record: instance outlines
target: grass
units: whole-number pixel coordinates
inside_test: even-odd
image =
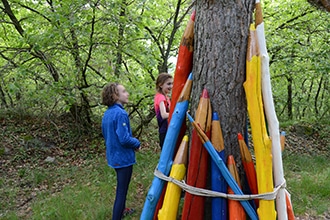
[[[54,176],[60,177],[64,179],[69,179],[70,183],[59,192],[51,193],[48,191],[44,191],[35,195],[35,201],[32,205],[32,215],[28,218],[33,220],[54,219],[109,219],[111,215],[113,202],[115,193],[115,172],[106,165],[104,158],[95,157],[90,159],[81,167],[66,167],[57,169],[41,170],[27,170],[23,172],[25,176],[26,181],[34,185],[46,180],[55,183]],[[314,216],[318,216],[328,211],[330,204],[330,169],[328,166],[328,158],[322,155],[315,157],[284,154],[283,160],[287,183],[287,187],[291,195],[294,210],[296,215],[303,215],[307,213]],[[145,196],[151,183],[153,176],[153,171],[158,161],[159,153],[149,149],[144,149],[137,153],[137,158],[138,162],[134,167],[134,169],[127,202],[127,206],[135,208],[137,211],[130,219],[139,219],[140,214],[143,207]],[[1,219],[21,219],[14,210],[3,215]],[[10,200],[15,200],[15,194],[19,193],[17,188],[11,192]]]
[[[75,178],[74,184],[66,187],[59,193],[51,196],[47,194],[41,196],[39,201],[34,203],[32,208],[34,215],[30,218],[35,220],[50,219],[87,219],[109,219],[112,214],[112,205],[114,200],[116,179],[114,170],[109,168],[106,164],[104,159],[98,158],[90,161],[89,169],[82,169],[75,173],[74,180]],[[146,191],[150,185],[150,180],[153,176],[153,170],[158,160],[158,154],[142,150],[137,155],[138,164],[135,165],[126,206],[133,207],[138,210],[132,219],[139,219],[140,210],[142,210]]]
[[[3,168],[0,173],[6,175],[5,178],[0,178],[0,219],[7,220],[25,219],[38,220],[50,219],[73,220],[78,219],[85,220],[93,219],[97,220],[110,219],[112,215],[112,207],[115,195],[116,179],[114,170],[107,166],[104,156],[104,144],[101,138],[96,138],[100,141],[94,140],[86,144],[83,150],[61,149],[61,153],[56,156],[56,163],[44,163],[45,156],[53,152],[47,152],[30,151],[22,147],[6,162],[0,161]],[[329,215],[330,199],[330,179],[329,154],[325,155],[310,156],[285,150],[283,154],[284,171],[287,182],[287,188],[291,195],[295,216],[314,216],[318,219],[325,215]],[[157,144],[157,129],[152,129],[140,139],[143,144],[142,149],[136,153],[137,163],[134,167],[132,179],[127,200],[127,207],[136,208],[136,213],[128,219],[139,219],[144,204],[145,198],[153,178],[153,172],[159,160],[159,150]],[[8,143],[16,143],[14,139]],[[7,137],[13,137],[6,133]],[[11,171],[6,173],[6,169]]]
[[[107,166],[104,156],[100,157],[91,157],[78,166],[66,166],[60,167],[52,166],[47,169],[37,168],[34,169],[25,167],[18,170],[17,174],[23,182],[20,184],[29,184],[33,187],[42,184],[46,190],[36,191],[31,192],[33,195],[33,203],[31,207],[32,213],[29,217],[22,215],[15,210],[8,211],[14,206],[17,195],[21,193],[19,185],[11,184],[1,180],[0,184],[3,191],[0,195],[6,197],[6,201],[11,201],[11,204],[5,203],[5,200],[1,200],[0,219],[28,219],[41,220],[45,219],[49,220],[56,219],[109,219],[112,215],[112,207],[114,199],[116,183],[115,171]],[[127,207],[134,207],[137,211],[131,219],[138,219],[144,203],[145,195],[150,185],[153,175],[153,171],[158,162],[159,156],[159,152],[148,149],[142,149],[136,153],[137,159],[137,163],[134,167],[132,179],[129,190],[127,202]],[[58,184],[66,185],[62,188],[58,188]],[[5,190],[10,184],[12,188]]]
[[[308,213],[310,215],[314,216],[318,216],[330,211],[330,176],[329,157],[321,155],[317,156],[313,156],[288,155],[286,157],[284,153],[283,160],[285,175],[287,182],[287,188],[291,194],[291,198],[293,205],[294,210],[296,214],[301,215]]]

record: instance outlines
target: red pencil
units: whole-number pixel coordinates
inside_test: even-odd
[[[207,182],[208,163],[209,157],[207,150],[204,148],[196,130],[193,128],[192,134],[188,168],[187,175],[187,185],[194,186],[200,188],[206,188]],[[187,220],[203,220],[204,218],[205,197],[193,195],[186,192],[185,196],[183,210],[182,215],[182,219]],[[212,116],[211,105],[208,93],[205,88],[202,93],[198,107],[196,111],[196,117],[195,121],[206,134],[210,137],[211,130]]]
[[[256,172],[253,160],[250,152],[247,147],[243,137],[241,133],[238,133],[238,140],[240,148],[241,155],[243,167],[246,174],[247,179],[249,187],[253,195],[254,194],[258,194],[258,190],[257,181]],[[254,200],[255,202],[258,209],[259,204],[259,200],[257,199]]]

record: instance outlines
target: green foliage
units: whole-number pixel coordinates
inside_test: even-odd
[[[172,73],[175,67],[169,60],[176,56],[180,40],[187,21],[190,7],[189,3],[184,1],[138,1],[134,2],[120,1],[72,1],[67,0],[59,2],[14,1],[9,4],[17,20],[17,24],[6,12],[2,14],[0,65],[0,109],[11,109],[19,112],[30,111],[36,114],[60,114],[70,111],[75,105],[89,111],[79,111],[83,118],[90,119],[98,118],[104,110],[100,106],[100,93],[104,85],[111,81],[121,82],[127,87],[131,95],[132,117],[138,116],[137,126],[146,126],[150,122],[148,115],[152,106],[152,97],[155,91],[154,82],[157,75],[161,70]],[[270,67],[275,105],[280,121],[321,120],[329,118],[330,108],[327,98],[329,94],[329,33],[330,14],[312,7],[306,0],[288,1],[267,1],[262,0],[267,44],[270,58]],[[22,27],[23,33],[19,31],[17,27]]]
[[[98,114],[101,88],[110,81],[118,81],[124,84],[129,84],[132,104],[139,103],[140,112],[145,111],[150,104],[150,95],[154,93],[154,82],[160,67],[164,67],[163,71],[167,71],[172,64],[168,64],[168,59],[175,56],[184,29],[178,27],[187,20],[187,2],[167,1],[156,2],[148,1],[127,2],[123,1],[100,1],[95,2],[66,0],[61,2],[15,1],[9,4],[13,14],[3,13],[0,34],[2,38],[0,45],[3,49],[0,58],[0,73],[2,80],[0,84],[0,108],[8,108],[31,109],[38,114],[45,111],[50,114],[67,112],[71,110],[72,106],[81,106],[89,111],[96,107],[94,114]],[[91,116],[87,114],[82,117],[90,118]],[[160,10],[166,5],[167,10]],[[78,114],[83,114],[83,110]]]
[[[326,100],[329,95],[329,83],[328,76],[329,72],[330,48],[329,42],[330,34],[329,30],[330,14],[312,7],[306,0],[299,0],[295,1],[264,1],[264,17],[266,37],[270,58],[270,69],[271,73],[275,105],[279,116],[281,120],[304,120],[308,119],[319,120],[323,118],[329,118],[329,104]]]

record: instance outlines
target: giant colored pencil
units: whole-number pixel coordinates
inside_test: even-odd
[[[207,184],[208,168],[208,158],[209,156],[207,151],[204,147],[195,129],[193,129],[192,133],[190,150],[189,159],[189,163],[187,173],[187,183],[188,185],[200,188],[206,188]],[[201,196],[194,195],[186,192],[185,196],[183,209],[182,214],[182,219],[188,220],[192,219],[197,220],[203,220],[204,218],[205,197]],[[195,120],[199,125],[201,129],[207,133],[210,136],[212,117],[211,105],[208,93],[206,89],[203,89],[200,99],[198,107],[195,114],[196,115]]]
[[[172,92],[171,97],[171,104],[169,114],[169,123],[175,110],[175,106],[178,100],[185,83],[189,75],[192,70],[193,54],[194,33],[195,11],[193,11],[184,32],[183,36],[182,36],[178,52],[178,56],[174,75]],[[186,131],[186,122],[184,121],[180,130],[179,136],[179,140],[182,139]],[[179,141],[176,145],[175,152],[179,145]]]
[[[256,159],[256,168],[258,188],[259,194],[273,192],[272,160],[271,149],[272,151],[271,141],[267,133],[261,94],[261,83],[260,64],[259,49],[257,41],[257,37],[254,25],[251,25],[248,41],[246,68],[246,80],[243,85],[246,93],[248,113],[249,115],[252,133],[252,138],[254,146],[254,151]],[[260,200],[259,202],[258,215],[260,219],[272,220],[276,219],[275,205],[273,200]]]
[[[217,153],[210,141],[206,135],[198,125],[189,114],[188,112],[187,114],[188,118],[192,124],[195,130],[196,129],[197,130],[199,137],[200,137],[204,147],[206,148],[210,155],[212,159],[216,164],[220,170],[227,183],[231,188],[234,192],[235,194],[239,195],[243,195],[243,193],[239,186],[237,184],[228,170],[226,165]],[[250,220],[254,220],[258,219],[258,217],[255,211],[252,207],[248,201],[244,200],[240,201],[240,202],[248,215],[252,219]]]
[[[238,139],[240,150],[242,161],[243,167],[246,174],[247,179],[249,187],[253,195],[254,194],[258,194],[257,181],[256,173],[253,160],[250,152],[247,147],[243,137],[242,134],[239,133],[238,135]],[[259,203],[259,199],[255,199],[256,206],[258,207]]]
[[[291,201],[289,192],[286,190],[285,189],[286,202],[287,212],[288,220],[294,220],[295,218],[293,209]],[[284,150],[285,142],[285,137],[286,133],[283,131],[282,130],[280,137],[281,148],[282,152]]]
[[[212,119],[211,138],[211,142],[220,158],[226,163],[225,151],[224,148],[224,142],[220,122],[217,112],[213,112]],[[212,159],[211,164],[211,187],[212,191],[227,193],[227,184],[219,169],[214,161]],[[212,220],[227,220],[227,200],[223,198],[212,198]]]
[[[256,31],[258,40],[257,42],[259,46],[261,62],[261,68],[262,90],[264,106],[268,125],[268,129],[271,137],[272,143],[272,153],[274,180],[275,186],[278,186],[285,182],[283,169],[281,148],[280,139],[279,123],[277,118],[273,101],[270,78],[269,65],[269,57],[267,52],[265,36],[264,31],[264,25],[260,0],[256,0]],[[285,188],[280,188],[276,197],[276,207],[278,218],[278,220],[287,220],[286,204],[285,193]]]
[[[171,168],[175,147],[180,129],[184,119],[185,119],[185,114],[188,108],[189,99],[191,91],[192,83],[192,74],[190,74],[179,98],[174,112],[168,128],[167,134],[164,141],[163,149],[161,153],[157,169],[165,175],[169,175]],[[141,215],[140,219],[147,220],[151,220],[153,217],[157,203],[160,197],[165,182],[157,177],[154,177],[152,184],[148,192]]]
[[[286,137],[285,138],[286,132],[284,131],[282,131],[280,135],[280,141],[281,147],[281,151],[283,151],[285,147],[285,143]]]
[[[173,183],[169,182],[167,185],[162,208],[159,210],[158,215],[158,219],[163,220],[176,220],[177,216],[177,212],[178,210],[181,193],[181,191],[182,191],[180,187]],[[171,177],[177,180],[181,181],[184,177],[186,173],[186,169],[188,157],[188,137],[186,134],[182,140],[171,169],[170,176]]]
[[[193,53],[194,30],[195,12],[194,10],[187,25],[181,40],[178,52],[178,57],[176,65],[176,67],[174,75],[172,92],[171,99],[171,104],[169,116],[169,121],[170,121],[175,108],[175,105],[179,97],[187,79],[192,69]]]
[[[229,198],[228,203],[228,212],[229,220],[244,220],[246,219],[246,215],[243,208],[239,202],[235,200],[230,200]],[[228,157],[227,164],[229,172],[231,173],[240,188],[240,181],[236,167],[236,164],[233,155],[229,155]],[[229,187],[228,188],[228,194],[234,194],[233,190]]]
[[[285,191],[286,198],[287,212],[288,220],[295,220],[295,218],[292,205],[290,197],[290,193],[289,195],[288,191]]]
[[[194,28],[195,12],[194,10],[182,36],[178,52],[178,56],[174,76],[172,92],[171,99],[171,103],[168,122],[170,122],[175,106],[183,88],[188,76],[192,69],[193,53]],[[186,122],[184,121],[181,127],[180,132],[178,136],[178,140],[179,140],[176,144],[174,152],[176,152],[183,137],[186,131]],[[162,207],[163,197],[165,194],[165,189],[164,189],[157,205],[154,218],[156,220],[157,218],[158,210]]]

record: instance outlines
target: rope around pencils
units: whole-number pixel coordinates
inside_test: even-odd
[[[167,176],[160,171],[156,168],[154,171],[154,175],[159,178],[165,181],[174,183],[180,187],[185,191],[191,194],[199,196],[210,197],[218,197],[225,198],[233,200],[248,200],[257,199],[268,200],[272,200],[276,199],[278,192],[281,188],[285,188],[286,184],[285,180],[279,185],[274,188],[273,192],[271,192],[260,194],[246,195],[242,195],[228,194],[214,191],[200,188],[191,186],[186,184],[184,180],[180,181],[168,176]]]

